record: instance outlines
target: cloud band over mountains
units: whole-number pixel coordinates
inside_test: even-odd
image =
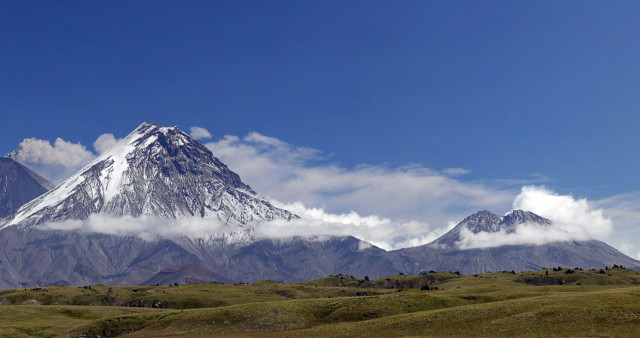
[[[290,221],[282,220],[253,224],[248,228],[229,227],[214,218],[189,217],[177,219],[161,219],[150,216],[133,217],[129,216],[115,217],[104,215],[92,215],[86,220],[75,220],[46,223],[41,228],[56,230],[94,232],[125,236],[135,236],[148,240],[159,237],[189,236],[196,238],[224,238],[231,241],[245,240],[249,238],[287,238],[299,236],[309,237],[326,236],[353,236],[383,249],[390,250],[417,246],[429,243],[443,235],[456,224],[452,223],[441,227],[432,227],[425,223],[417,221],[399,222],[373,215],[362,216],[353,211],[343,214],[328,213],[321,208],[308,208],[299,202],[288,204],[275,202],[276,206],[289,210],[299,215],[300,219]],[[591,210],[585,199],[577,200],[569,196],[558,195],[542,187],[524,187],[514,201],[514,210],[526,205],[552,220],[553,224],[549,226],[537,224],[520,224],[515,226],[515,231],[508,233],[504,231],[490,233],[484,232],[474,234],[464,228],[461,232],[461,239],[457,244],[459,249],[489,248],[507,245],[540,245],[560,241],[580,241],[600,238],[611,233],[612,225],[610,220],[602,216],[602,210]],[[548,203],[558,199],[562,200],[552,213],[545,212]]]
[[[256,236],[277,237],[300,235],[351,235],[385,249],[394,249],[425,244],[437,238],[466,216],[478,210],[485,209],[503,213],[513,209],[529,210],[555,222],[553,229],[543,229],[534,225],[522,225],[512,234],[466,235],[460,245],[465,248],[488,247],[499,244],[512,245],[546,243],[561,240],[604,239],[609,241],[627,254],[640,258],[640,246],[635,244],[640,237],[635,221],[640,212],[637,202],[640,195],[632,193],[592,202],[566,195],[562,196],[544,188],[520,185],[534,180],[501,180],[473,181],[464,179],[470,170],[456,167],[434,170],[417,164],[400,167],[364,164],[349,168],[330,162],[330,158],[317,149],[294,146],[276,138],[253,132],[243,137],[227,135],[218,140],[206,143],[207,147],[256,191],[278,201],[278,205],[302,216],[304,221],[292,227],[277,223],[256,227]],[[88,150],[85,146],[58,138],[54,143],[34,138],[25,139],[19,146],[16,158],[47,177],[59,182],[119,141],[113,134],[107,133],[99,136],[93,144],[95,152]],[[174,228],[192,234],[198,234],[206,229],[225,232],[213,223],[201,227],[168,222],[165,227],[156,228],[158,220],[128,220],[143,234],[166,236],[177,233]],[[112,226],[109,219],[91,220],[80,223],[64,225],[60,229],[82,229],[108,233],[127,230]],[[204,139],[212,135],[205,128],[192,127],[192,136]],[[632,236],[613,236],[614,225]]]

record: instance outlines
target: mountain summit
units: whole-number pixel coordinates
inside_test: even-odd
[[[104,214],[114,216],[130,215],[135,217],[145,215],[168,219],[190,216],[214,217],[226,224],[243,225],[256,221],[268,221],[276,219],[290,219],[298,217],[285,210],[277,208],[258,195],[199,141],[176,127],[164,127],[145,122],[110,149],[52,190],[21,207],[13,219],[5,226],[18,225],[33,225],[53,221],[61,221],[71,219],[85,220],[92,214]]]
[[[603,242],[598,240],[576,241],[560,241],[539,245],[504,245],[487,248],[461,248],[459,244],[462,237],[462,231],[467,230],[474,234],[499,232],[512,233],[518,224],[535,224],[545,227],[553,227],[551,221],[532,212],[520,210],[515,210],[502,217],[484,209],[465,218],[450,231],[433,242],[422,246],[398,250],[397,252],[412,264],[409,273],[416,273],[421,270],[452,271],[458,271],[469,274],[491,271],[514,270],[514,271],[535,270],[545,267],[554,267],[561,266],[589,268],[599,268],[616,264],[631,267],[640,267],[640,262],[629,257]]]
[[[441,247],[456,248],[457,242],[461,240],[460,234],[463,229],[467,229],[475,234],[482,232],[497,232],[503,230],[508,233],[513,232],[517,224],[534,223],[547,226],[551,225],[551,221],[532,212],[520,210],[515,210],[503,216],[497,215],[487,210],[483,210],[475,213],[465,218],[450,231],[433,242],[429,245]]]

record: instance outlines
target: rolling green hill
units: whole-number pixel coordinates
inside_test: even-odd
[[[399,275],[373,280],[363,280],[341,275],[293,284],[265,281],[249,284],[198,284],[148,287],[104,286],[66,287],[58,286],[0,291],[0,336],[16,337],[85,336],[107,336],[126,335],[134,337],[163,336],[251,335],[306,336],[370,336],[461,335],[488,336],[543,335],[582,336],[636,336],[640,326],[640,276],[637,272],[617,267],[607,270],[580,270],[554,269],[520,273],[502,272],[473,275],[461,275],[454,273],[430,273],[418,276]]]

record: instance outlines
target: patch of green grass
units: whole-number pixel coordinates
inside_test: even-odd
[[[640,325],[640,289],[636,287],[616,290],[607,290],[583,293],[575,292],[463,306],[387,317],[355,323],[342,323],[316,326],[308,329],[283,332],[276,332],[278,336],[363,336],[374,333],[381,336],[408,336],[415,335],[438,336],[506,336],[525,335],[548,336],[637,336]]]
[[[634,271],[614,267],[601,273],[597,270],[546,270],[517,273],[501,272],[465,276],[452,273],[431,273],[418,276],[399,275],[373,280],[358,279],[351,276],[338,275],[301,283],[287,284],[270,281],[236,285],[215,283],[174,286],[139,287],[94,285],[90,287],[58,287],[0,290],[0,304],[13,304],[0,306],[0,336],[14,337],[67,335],[108,336],[123,335],[139,337],[151,336],[267,335],[354,336],[375,334],[381,336],[416,335],[464,335],[487,336],[540,335],[584,336],[603,335],[618,336],[633,335],[640,324],[640,275]],[[154,309],[150,307],[161,307],[174,309]]]
[[[108,318],[125,314],[129,314],[153,311],[153,312],[164,311],[168,310],[144,309],[136,309],[117,307],[96,307],[86,306],[84,307],[72,306],[11,305],[13,306],[0,306],[0,337],[26,337],[30,336],[45,337],[52,337],[60,335],[72,328],[103,318]]]

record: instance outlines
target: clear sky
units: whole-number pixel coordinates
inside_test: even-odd
[[[236,1],[1,1],[0,9],[0,152],[11,152],[25,136],[53,140],[57,137],[89,145],[103,131],[123,135],[145,120],[167,125],[202,126],[219,136],[226,134],[244,135],[251,130],[334,154],[334,160],[349,166],[361,163],[422,164],[433,168],[460,167],[469,169],[473,178],[523,178],[534,172],[551,177],[557,188],[595,197],[640,188],[637,178],[640,116],[640,2],[634,1]]]
[[[98,135],[109,132],[121,138],[143,121],[183,127],[199,126],[208,129],[218,141],[225,135],[244,136],[254,131],[294,145],[321,150],[327,163],[350,169],[362,164],[399,168],[412,164],[437,171],[461,167],[468,173],[459,179],[468,183],[510,179],[542,183],[555,191],[596,200],[639,191],[640,141],[640,1],[234,1],[153,1],[0,1],[0,153],[12,152],[28,136],[53,142],[57,137],[90,147]]]

